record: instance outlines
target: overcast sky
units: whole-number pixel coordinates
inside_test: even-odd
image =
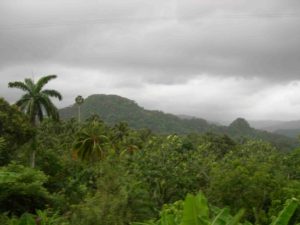
[[[63,94],[64,100],[56,105],[60,107],[72,104],[76,95],[80,94],[86,97],[92,93],[117,94],[134,100],[146,109],[158,109],[166,112],[191,115],[212,120],[232,120],[238,116],[253,120],[271,119],[280,120],[289,120],[300,119],[300,0],[107,0],[0,0],[0,95],[12,103],[21,96],[21,91],[7,89],[8,81],[22,80],[27,77],[37,79],[42,75],[57,74],[58,78],[47,86],[56,89]]]

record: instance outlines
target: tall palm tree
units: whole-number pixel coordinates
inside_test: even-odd
[[[84,98],[80,95],[78,95],[75,99],[75,101],[78,107],[78,121],[80,124],[81,120],[81,106],[84,102]]]
[[[9,82],[8,87],[11,88],[16,88],[20,89],[26,93],[15,103],[21,110],[27,114],[33,127],[36,127],[37,123],[37,120],[42,121],[45,113],[49,118],[55,119],[53,120],[58,120],[59,118],[58,110],[52,102],[50,98],[53,97],[62,100],[62,96],[59,92],[55,90],[43,89],[44,86],[51,80],[56,78],[56,75],[49,75],[40,78],[36,83],[31,79],[27,78],[22,83],[21,81]],[[31,166],[35,168],[35,159],[36,149],[35,138],[34,138],[32,147],[31,160]]]

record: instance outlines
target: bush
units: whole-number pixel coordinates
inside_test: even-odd
[[[45,208],[46,204],[50,202],[50,196],[47,190],[43,186],[47,179],[46,175],[43,172],[19,165],[13,164],[9,164],[9,165],[0,169],[0,212],[8,212],[11,214],[19,215],[25,212],[33,212],[37,209],[41,209]]]

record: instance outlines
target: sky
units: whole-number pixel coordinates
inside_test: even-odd
[[[58,78],[48,83],[46,88],[52,88],[61,92],[64,98],[61,102],[53,101],[60,107],[71,105],[77,95],[88,96],[92,94],[115,94],[132,99],[146,109],[160,110],[169,113],[190,115],[216,121],[228,121],[240,117],[252,120],[296,120],[300,118],[300,0],[131,0],[0,0],[0,95],[12,103],[21,97],[22,91],[7,88],[8,82],[30,78],[37,80],[43,75],[56,74]]]

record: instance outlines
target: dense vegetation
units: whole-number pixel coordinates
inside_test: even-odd
[[[277,140],[263,141],[255,132],[250,138],[246,136],[241,137],[234,136],[241,130],[253,132],[245,120],[239,119],[229,126],[227,135],[221,132],[195,132],[179,134],[169,134],[157,133],[148,129],[133,129],[126,122],[110,123],[102,122],[103,116],[92,115],[80,123],[76,119],[60,120],[50,115],[32,125],[30,114],[22,113],[18,107],[8,104],[4,99],[0,100],[0,225],[9,225],[39,224],[46,225],[121,225],[130,224],[159,225],[210,225],[265,224],[282,225],[300,223],[300,215],[297,199],[300,199],[300,148],[294,148],[287,152],[273,145]],[[36,150],[35,167],[32,167],[32,149]],[[109,112],[108,117],[117,117],[117,112]],[[140,116],[137,120],[143,122]]]

